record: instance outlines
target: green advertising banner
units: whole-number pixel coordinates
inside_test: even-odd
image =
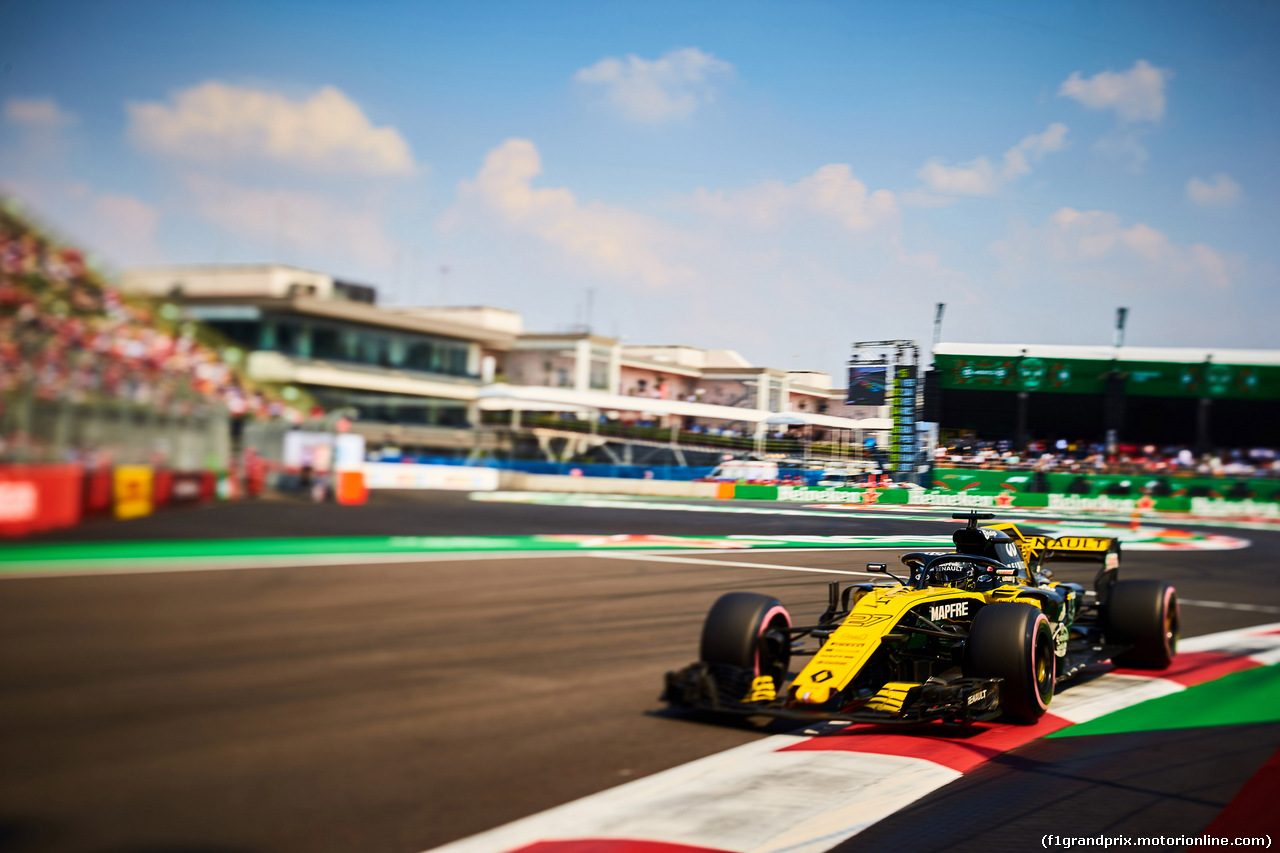
[[[1181,477],[1146,474],[1118,475],[1079,474],[1066,472],[1046,474],[1044,479],[1049,493],[1099,496],[1110,490],[1137,494],[1146,489],[1161,491],[1167,486],[1170,497],[1198,497],[1251,499],[1269,501],[1280,499],[1280,480],[1254,478],[1250,479],[1199,477]],[[992,493],[1004,490],[1028,492],[1034,479],[1034,472],[950,468],[938,468],[933,470],[930,486],[950,492],[973,490]]]
[[[1131,361],[1119,360],[1114,361],[1031,357],[965,356],[937,354],[935,362],[943,389],[997,390],[1086,394],[1104,394],[1107,376],[1114,368],[1125,381],[1125,392],[1130,395],[1141,396],[1240,399],[1280,399],[1280,366]]]

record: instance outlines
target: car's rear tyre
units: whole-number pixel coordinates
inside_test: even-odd
[[[1127,580],[1116,582],[1109,592],[1105,608],[1104,635],[1107,643],[1130,646],[1128,650],[1113,657],[1116,666],[1147,669],[1166,669],[1175,655],[1180,625],[1180,618],[1177,595],[1174,587],[1157,580]]]
[[[1001,678],[1001,708],[1006,716],[1021,722],[1035,722],[1046,712],[1053,695],[1057,661],[1051,625],[1042,611],[1032,605],[1020,603],[995,603],[983,607],[974,618],[964,651],[963,670],[966,677]]]
[[[721,596],[710,610],[704,623],[700,648],[700,659],[708,663],[726,665],[750,671],[753,677],[767,675],[773,677],[775,688],[779,687],[787,675],[790,661],[790,640],[787,631],[792,623],[788,611],[775,599],[762,593],[734,592]]]

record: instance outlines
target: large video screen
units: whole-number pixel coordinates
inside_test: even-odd
[[[1237,365],[1214,362],[1199,363],[1056,358],[988,356],[964,356],[937,354],[934,359],[940,374],[942,388],[1088,394],[1102,394],[1113,371],[1124,381],[1124,393],[1131,396],[1248,399],[1280,399],[1280,365]]]
[[[847,398],[847,404],[854,405],[880,406],[885,403],[887,365],[883,363],[876,364],[860,364],[850,365]]]

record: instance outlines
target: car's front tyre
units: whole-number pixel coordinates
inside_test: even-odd
[[[1046,711],[1053,696],[1057,661],[1051,625],[1044,613],[1033,605],[1021,603],[994,603],[983,607],[974,618],[964,651],[963,668],[966,677],[1001,678],[1001,709],[1007,717],[1023,722],[1035,723]]]
[[[753,678],[764,674],[773,678],[775,689],[781,686],[787,675],[790,662],[790,641],[788,631],[791,625],[789,613],[777,599],[759,593],[733,592],[721,596],[712,607],[705,620],[700,644],[700,660],[715,665],[723,665],[750,672]]]

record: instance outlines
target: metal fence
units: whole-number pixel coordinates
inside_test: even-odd
[[[82,402],[40,399],[29,395],[14,395],[0,399],[0,462],[44,463],[78,461],[94,464],[155,464],[179,470],[226,469],[232,454],[230,419],[225,408],[188,405],[168,411],[120,401]]]

